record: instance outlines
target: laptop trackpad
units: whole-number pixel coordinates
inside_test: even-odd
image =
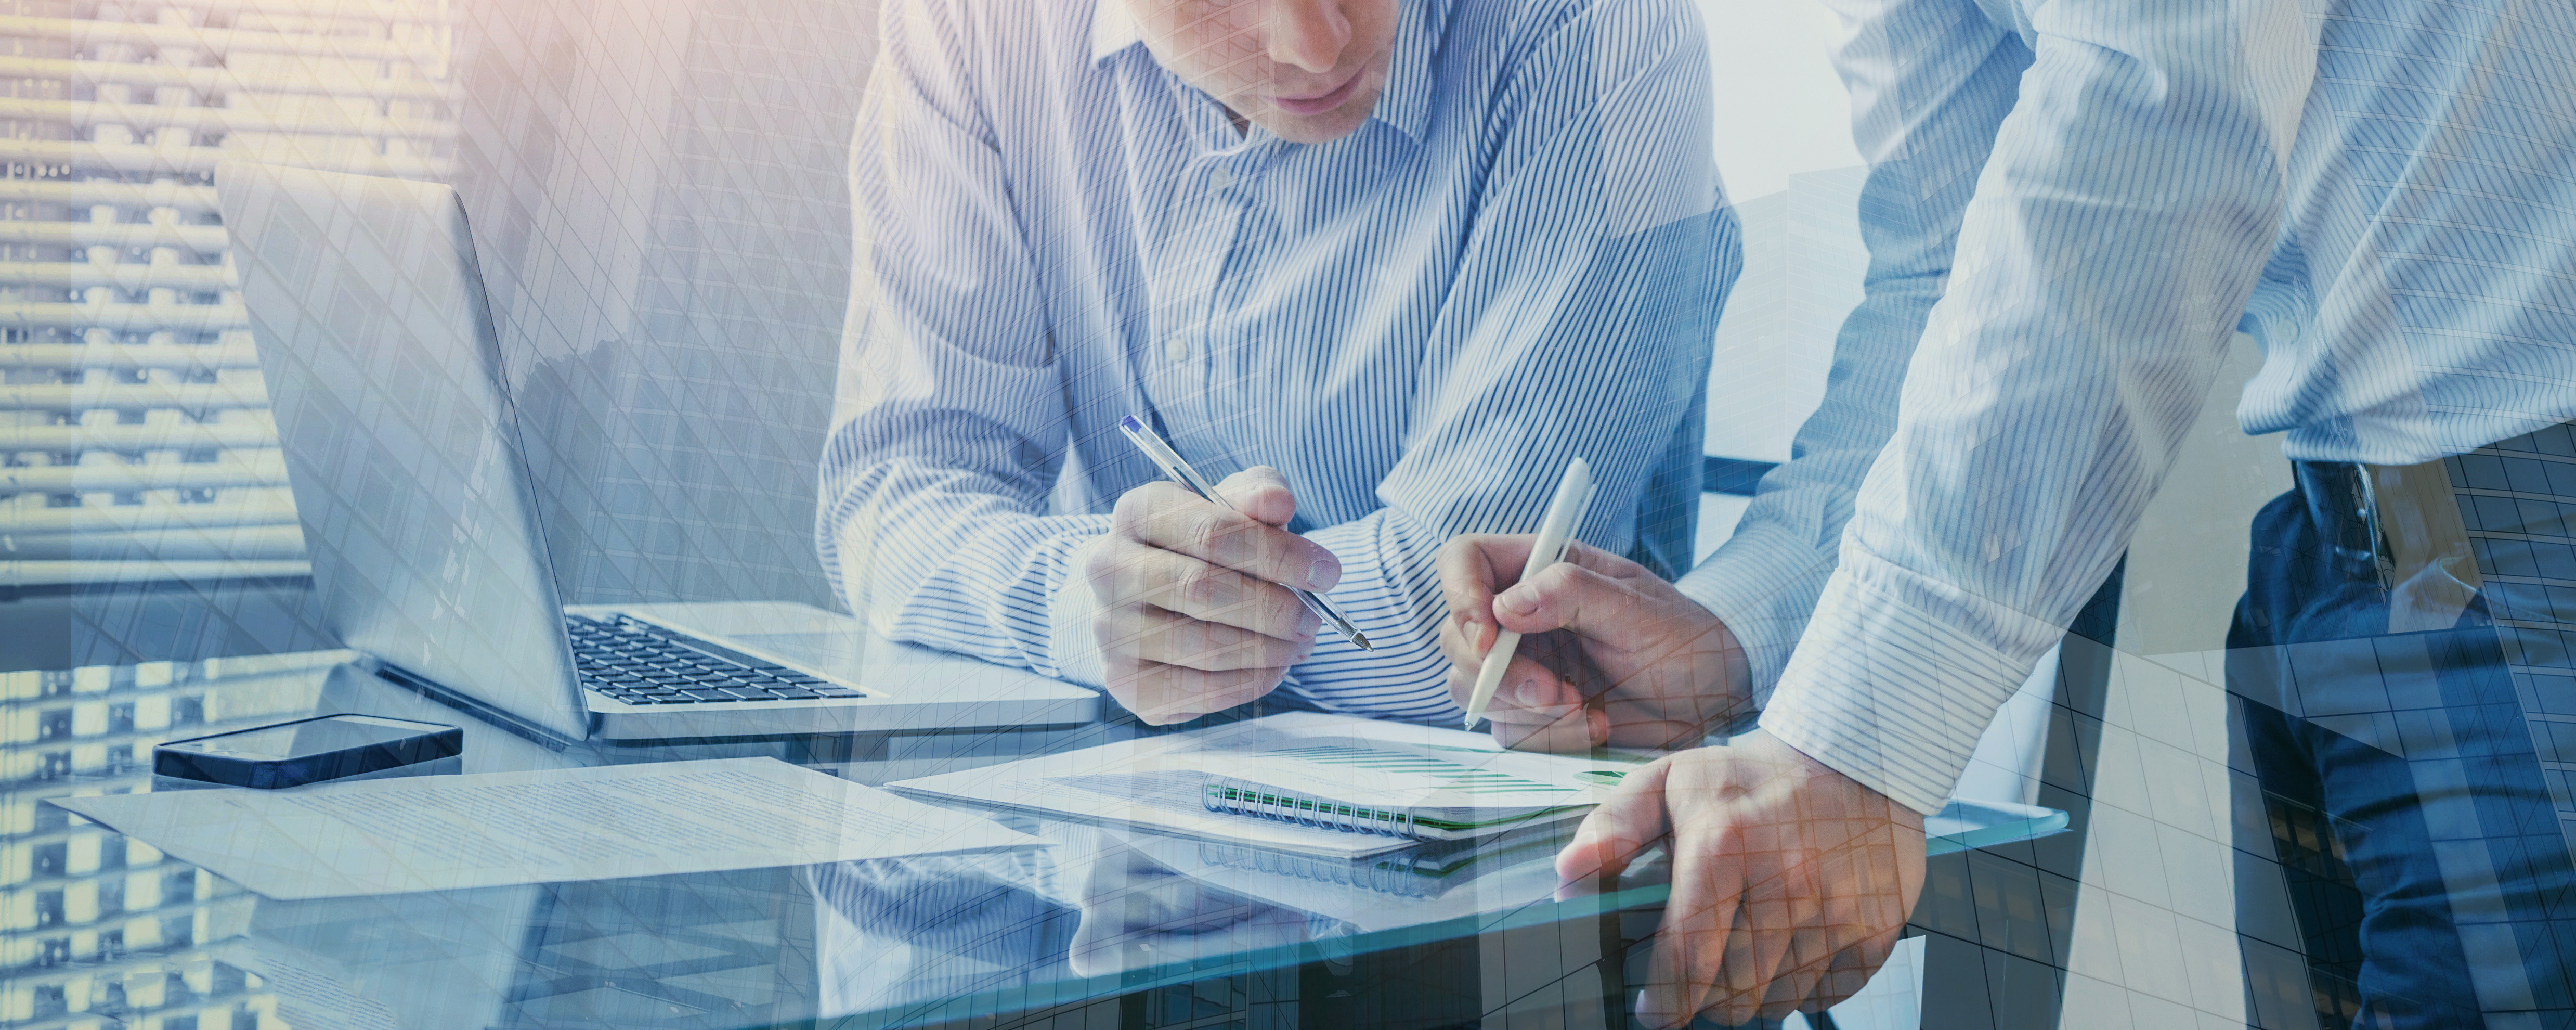
[[[730,642],[759,651],[788,663],[856,682],[862,671],[860,656],[860,641],[849,633],[777,633],[769,634],[735,633],[713,638],[719,642]]]
[[[963,700],[973,697],[1010,697],[1036,691],[1040,697],[1061,695],[1071,686],[1024,670],[995,665],[971,657],[869,635],[857,636],[840,633],[775,633],[767,634],[730,634],[726,639],[852,682],[874,694]]]

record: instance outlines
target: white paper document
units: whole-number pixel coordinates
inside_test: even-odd
[[[1481,734],[1323,713],[1291,713],[889,784],[896,789],[1025,811],[1144,826],[1198,836],[1349,859],[1411,846],[1415,841],[1381,832],[1355,832],[1209,809],[1209,785],[1240,782],[1339,802],[1398,808],[1471,823],[1492,812],[1473,832],[1490,833],[1517,824],[1512,817],[1534,821],[1575,816],[1600,800],[1643,756],[1606,760],[1506,751]]]
[[[936,808],[774,759],[747,758],[530,772],[416,777],[271,791],[227,789],[59,798],[52,802],[270,898],[307,899],[729,870],[1043,846],[1044,842],[977,816]]]

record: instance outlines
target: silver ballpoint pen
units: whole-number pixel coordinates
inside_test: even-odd
[[[1197,495],[1230,511],[1237,510],[1216,491],[1215,487],[1193,468],[1157,434],[1136,416],[1130,415],[1120,420],[1119,427],[1152,461],[1174,480]],[[1339,612],[1319,594],[1302,588],[1288,587],[1295,596],[1326,623],[1364,650],[1373,650],[1373,646],[1351,620]]]

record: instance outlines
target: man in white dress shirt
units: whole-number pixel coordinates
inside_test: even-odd
[[[1144,722],[1174,724],[1271,695],[1294,707],[1455,724],[1434,634],[1443,616],[1432,564],[1451,536],[1533,524],[1569,458],[1586,457],[1602,487],[1585,540],[1676,574],[1687,566],[1699,491],[1704,390],[1716,315],[1740,258],[1713,165],[1705,40],[1689,0],[889,0],[851,158],[856,257],[837,408],[823,461],[818,548],[836,590],[881,633],[1105,688]],[[1115,427],[1134,414],[1227,491],[1239,512],[1220,509],[1167,482]],[[1320,626],[1286,588],[1324,591],[1376,646],[1369,651]]]
[[[1592,549],[1510,590],[1526,538],[1461,540],[1443,559],[1454,683],[1474,669],[1496,625],[1524,632],[1570,627],[1586,639],[1588,670],[1522,660],[1506,678],[1498,727],[1546,745],[1585,744],[1693,712],[1759,705],[1757,730],[1658,762],[1591,818],[1559,866],[1572,879],[1619,867],[1646,841],[1670,836],[1677,879],[1640,1012],[1652,1025],[1771,1016],[1848,994],[1883,957],[1922,886],[1922,817],[1938,809],[1993,715],[2114,567],[2241,326],[2266,352],[2238,415],[2249,433],[2283,432],[2299,485],[2257,518],[2247,592],[2231,636],[2230,711],[2269,804],[2325,812],[2360,902],[2357,922],[2306,911],[2308,976],[2324,1017],[2370,1026],[2559,1026],[2576,1017],[2576,886],[2563,833],[2576,748],[2576,548],[2576,435],[2576,103],[2576,8],[2503,0],[2270,0],[2142,5],[2086,0],[1832,0],[1849,30],[1836,55],[1871,172],[1860,213],[1872,256],[1866,298],[1842,329],[1829,395],[1722,550],[1676,585]]]

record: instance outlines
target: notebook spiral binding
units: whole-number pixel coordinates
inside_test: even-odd
[[[1377,893],[1414,898],[1438,897],[1450,884],[1438,875],[1426,875],[1382,861],[1362,863],[1339,861],[1203,842],[1199,847],[1200,859],[1209,866],[1251,871],[1324,883],[1354,887]]]
[[[1417,840],[1437,839],[1418,830],[1412,813],[1404,810],[1353,806],[1300,795],[1289,794],[1246,781],[1218,777],[1207,784],[1204,800],[1207,810],[1265,818],[1311,827],[1357,833],[1379,834]]]

